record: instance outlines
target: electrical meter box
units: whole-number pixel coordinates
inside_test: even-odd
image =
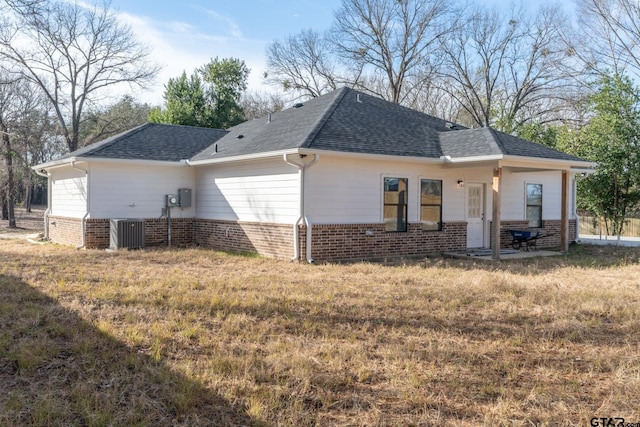
[[[179,206],[179,201],[177,196],[171,194],[167,194],[166,197],[166,206],[169,207],[175,207]]]
[[[192,203],[192,190],[188,188],[182,188],[178,190],[178,202],[180,207],[183,208],[187,208],[191,207]]]

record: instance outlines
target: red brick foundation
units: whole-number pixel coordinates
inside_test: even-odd
[[[86,247],[91,248],[104,249],[110,246],[110,219],[86,219]],[[145,227],[145,246],[168,246],[168,227],[166,218],[150,218],[144,219]],[[193,226],[194,220],[191,218],[171,218],[171,246],[183,247],[193,244]]]
[[[423,231],[420,224],[409,224],[407,232],[384,232],[384,224],[337,224],[312,226],[312,258],[317,261],[331,261],[387,258],[388,257],[428,255],[451,251],[465,251],[467,222],[449,222],[443,224],[443,231]],[[294,255],[293,226],[285,224],[257,223],[180,218],[171,220],[171,245],[178,247],[196,244],[218,250],[229,251],[251,252],[274,258],[289,259]],[[50,240],[59,243],[81,246],[82,219],[50,216],[48,220]],[[110,247],[110,219],[87,219],[85,229],[85,247],[103,249]],[[150,246],[166,246],[168,242],[167,219],[145,219],[145,245]],[[531,229],[542,231],[543,237],[536,242],[539,248],[559,247],[560,243],[560,221],[544,221],[542,229]],[[501,229],[501,247],[506,248],[510,247],[512,239],[509,229],[528,229],[528,221],[503,221]],[[306,257],[306,227],[300,225],[299,234],[301,261]],[[570,241],[576,240],[576,220],[569,220]]]
[[[354,224],[312,225],[312,236],[313,240],[312,253],[314,260],[323,261],[372,259],[403,256],[413,256],[435,254],[450,251],[466,250],[466,222],[450,222],[443,224],[443,230],[438,232],[430,231],[423,231],[420,224],[409,224],[406,232],[385,232],[383,224]],[[301,254],[306,254],[306,231],[301,228]]]
[[[47,219],[49,240],[58,243],[68,245],[78,246],[82,245],[82,220],[79,218],[74,218],[54,216],[49,216]]]
[[[58,243],[78,246],[82,245],[82,220],[77,218],[57,217],[50,216],[49,220],[49,240]],[[104,249],[110,247],[110,219],[92,219],[85,219],[85,247],[91,249]],[[153,219],[144,219],[145,227],[145,246],[167,246],[168,239],[167,219]],[[171,246],[182,247],[193,244],[193,226],[194,220],[190,218],[171,219]]]
[[[171,218],[171,246],[183,247],[194,244],[194,224],[195,220],[192,218]],[[168,246],[168,227],[166,219],[156,219],[145,219],[145,244],[148,246]]]
[[[196,219],[194,223],[194,243],[217,250],[228,251],[251,252],[271,257],[286,259],[290,258],[294,255],[293,234],[293,225],[226,221]]]
[[[86,236],[85,247],[95,249],[104,249],[110,246],[110,219],[87,219],[86,221],[85,238]]]
[[[561,220],[544,220],[542,228],[529,228],[528,221],[501,221],[500,244],[501,248],[510,248],[513,239],[509,230],[512,229],[522,230],[541,231],[542,237],[536,240],[536,247],[541,248],[555,248],[561,245]],[[569,242],[577,240],[576,227],[576,220],[572,218],[569,222]]]

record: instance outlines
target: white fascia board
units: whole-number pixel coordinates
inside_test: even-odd
[[[561,170],[571,169],[576,167],[581,168],[592,168],[596,166],[596,163],[592,162],[577,160],[550,159],[534,157],[510,156],[504,156],[500,163],[501,166],[511,166],[515,167],[522,166],[526,167],[529,165],[546,165],[549,167],[553,166],[554,169]]]
[[[212,164],[226,163],[243,162],[260,159],[271,158],[275,157],[280,158],[285,154],[295,154],[299,153],[300,149],[286,149],[288,150],[283,150],[267,152],[242,155],[236,156],[220,157],[216,158],[214,153],[211,159],[193,161],[189,160],[186,160],[186,164],[193,166],[202,166]]]
[[[47,170],[53,168],[62,166],[69,165],[73,162],[80,161],[77,157],[72,157],[56,160],[51,161],[44,163],[39,164],[31,167],[31,169],[39,171],[42,170]]]
[[[374,160],[379,160],[407,162],[413,162],[442,164],[443,163],[441,158],[435,158],[411,156],[402,156],[355,152],[349,152],[325,150],[307,149],[303,148],[298,150],[298,154],[321,154],[333,156]]]
[[[483,163],[487,162],[498,161],[504,159],[504,155],[500,154],[500,155],[475,156],[463,157],[457,157],[453,158],[449,156],[441,156],[439,160],[447,164],[472,163]]]
[[[186,166],[187,164],[186,160],[176,161],[160,161],[154,160],[132,159],[95,158],[79,157],[74,156],[37,165],[31,168],[35,170],[46,170],[69,165],[74,162],[91,163],[103,163],[120,164],[160,166]]]
[[[186,160],[174,161],[142,160],[144,159],[123,159],[101,158],[80,158],[76,161],[82,161],[94,163],[121,164],[139,165],[158,166],[175,166],[173,167],[188,166]]]
[[[210,159],[194,161],[188,161],[187,163],[192,166],[197,166],[220,163],[241,162],[273,157],[281,157],[285,154],[295,154],[306,155],[321,154],[333,156],[353,158],[366,159],[388,160],[408,162],[436,163],[441,164],[442,160],[439,158],[431,158],[411,156],[400,156],[353,152],[349,152],[326,150],[322,150],[302,148],[291,149],[269,152],[249,154],[239,156],[215,158],[215,155]]]
[[[441,159],[447,164],[467,164],[493,162],[498,161],[500,167],[522,167],[543,166],[559,170],[577,168],[593,168],[597,164],[593,162],[574,160],[552,159],[533,157],[528,157],[498,154],[500,155],[475,156],[452,158],[448,156],[442,156]]]

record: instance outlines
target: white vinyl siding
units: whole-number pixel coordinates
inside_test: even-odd
[[[561,220],[561,187],[562,175],[560,171],[550,171],[548,172],[510,173],[503,173],[502,204],[502,211],[501,216],[503,220],[526,220],[526,184],[529,183],[541,184],[543,188],[542,201],[542,220]]]
[[[408,177],[408,223],[419,223],[420,199],[420,179],[431,179],[442,180],[442,222],[465,221],[466,203],[465,188],[458,188],[456,181],[460,180],[467,184],[474,183],[485,184],[486,190],[484,209],[485,218],[492,219],[492,167],[449,167],[436,164],[354,159],[323,154],[318,162],[308,170],[306,206],[306,212],[313,224],[334,224],[379,223],[383,222],[381,185],[384,177]],[[525,190],[527,181],[543,184],[543,220],[559,220],[561,216],[561,171],[533,172],[514,172],[505,167],[502,182],[502,220],[526,220],[526,203]]]
[[[490,180],[491,172],[487,173],[485,169],[457,169],[445,168],[436,164],[353,159],[322,154],[318,163],[309,168],[306,191],[306,212],[313,224],[349,224],[368,223],[377,224],[383,222],[383,178],[388,177],[400,177],[408,179],[408,223],[416,223],[420,222],[420,179],[431,179],[442,180],[442,190],[443,196],[442,215],[443,221],[464,221],[465,190],[457,188],[457,180],[462,179],[466,171],[476,179]]]
[[[261,222],[290,224],[295,222],[299,215],[299,176],[298,169],[285,163],[281,158],[230,164],[217,164],[198,168],[197,173],[198,205],[197,218],[253,222]]]
[[[178,195],[178,188],[192,188],[192,208],[185,208],[175,207],[171,209],[171,216],[177,218],[189,218],[195,215],[194,197],[198,195],[195,189],[195,169],[180,165],[173,166],[161,165],[121,164],[106,163],[93,163],[91,168],[90,185],[90,199],[91,218],[159,218],[162,214],[162,209],[165,205],[165,195],[170,194]]]
[[[81,218],[86,214],[87,204],[87,179],[84,172],[68,167],[55,169],[51,171],[52,190],[51,215],[75,218]]]
[[[192,208],[171,208],[171,217],[292,224],[298,219],[300,206],[299,195],[299,170],[278,158],[191,167],[184,165],[154,165],[125,162],[78,162],[77,166],[89,170],[89,176],[68,166],[51,169],[52,198],[50,215],[82,218],[90,208],[90,218],[157,218],[161,216],[167,194],[177,194],[179,188],[192,188]],[[465,188],[458,188],[457,182],[485,184],[485,218],[492,219],[492,167],[453,167],[434,163],[353,158],[322,153],[318,162],[307,168],[305,190],[305,212],[312,224],[379,224],[383,222],[383,177],[400,177],[408,179],[407,217],[410,224],[420,223],[420,179],[442,180],[442,219],[443,223],[464,221],[467,204]],[[542,220],[559,220],[561,216],[561,171],[535,172],[514,171],[504,168],[502,184],[502,220],[526,220],[526,183],[538,183],[543,185]],[[575,198],[571,197],[570,213],[574,210]]]

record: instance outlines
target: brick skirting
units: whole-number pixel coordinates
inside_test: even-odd
[[[501,221],[500,244],[501,248],[510,248],[513,239],[509,229],[523,230],[540,231],[542,237],[536,240],[536,247],[541,248],[553,248],[561,246],[561,220],[543,220],[543,228],[529,228],[528,221],[507,221]],[[577,240],[576,227],[576,219],[569,219],[569,242]]]
[[[53,242],[78,246],[82,245],[82,220],[78,218],[58,217],[50,216],[48,220],[49,226],[49,240]],[[110,219],[92,219],[85,219],[85,247],[92,249],[104,249],[110,247]],[[145,227],[145,246],[166,246],[168,242],[168,231],[166,218],[144,219]],[[171,242],[172,246],[182,247],[193,244],[193,226],[194,220],[190,218],[171,218]]]
[[[466,249],[467,222],[445,222],[442,231],[423,231],[420,224],[409,224],[407,232],[385,232],[383,224],[346,224],[312,225],[312,258],[317,261],[327,261],[373,259],[402,256],[418,256],[453,251],[462,251]],[[274,258],[289,259],[294,255],[293,234],[293,225],[179,218],[171,220],[171,245],[178,247],[196,244],[218,250],[228,251],[251,252]],[[49,216],[49,240],[59,243],[81,246],[82,219]],[[110,219],[86,219],[86,248],[104,249],[110,247]],[[166,218],[145,219],[145,242],[147,246],[166,246],[168,239]],[[536,242],[539,248],[556,247],[560,246],[560,221],[544,221],[541,229],[543,237]],[[501,247],[509,248],[512,240],[509,229],[528,229],[528,221],[503,221],[501,229]],[[300,225],[299,232],[301,261],[305,259],[306,249],[306,227]],[[576,239],[576,219],[569,221],[570,242]]]
[[[50,240],[57,243],[68,245],[78,246],[82,245],[82,220],[79,218],[74,218],[55,216],[48,216],[47,220],[49,241]]]
[[[194,224],[195,220],[192,218],[171,218],[171,246],[183,247],[194,244]],[[168,227],[166,218],[159,219],[155,218],[153,219],[145,219],[145,244],[148,246],[168,246]]]
[[[228,251],[251,252],[270,257],[288,259],[294,255],[293,234],[293,225],[213,220],[195,219],[194,224],[194,243],[217,250]]]
[[[316,260],[324,261],[345,260],[372,259],[391,257],[436,254],[449,251],[457,251],[466,249],[466,222],[448,222],[443,224],[443,231],[423,231],[420,224],[409,224],[406,232],[386,232],[384,224],[348,224],[326,225],[313,225],[312,238],[313,236],[312,257]],[[306,247],[305,231],[301,230],[301,252],[305,255]]]

